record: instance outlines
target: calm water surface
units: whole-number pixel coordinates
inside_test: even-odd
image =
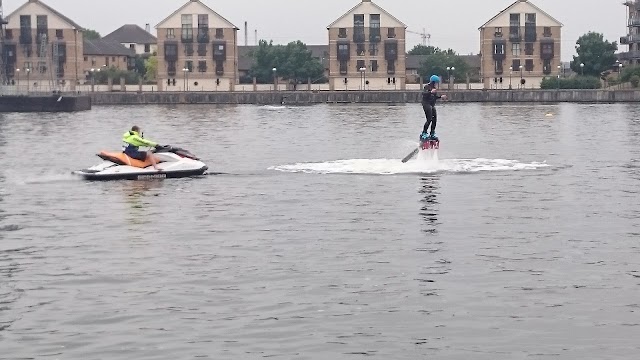
[[[439,135],[443,143],[437,159],[419,158],[403,165],[398,160],[414,148],[424,119],[419,105],[394,106],[328,105],[284,108],[251,106],[97,107],[90,112],[71,114],[0,114],[0,359],[258,359],[262,358],[303,359],[632,359],[640,355],[640,109],[635,105],[444,105],[440,109]],[[120,135],[134,123],[142,126],[148,138],[187,148],[201,157],[217,175],[162,181],[91,183],[74,178],[69,172],[98,163],[97,151],[120,149]]]

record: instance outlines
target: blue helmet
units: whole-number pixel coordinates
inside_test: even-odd
[[[436,75],[432,75],[430,78],[430,82],[436,83],[440,83],[440,77]]]

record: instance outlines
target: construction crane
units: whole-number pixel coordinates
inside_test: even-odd
[[[415,31],[406,30],[407,33],[410,33],[420,35],[422,39],[422,45],[425,46],[430,46],[430,42],[431,34],[430,34],[426,32],[426,27],[425,29],[424,27],[422,32],[413,32]]]

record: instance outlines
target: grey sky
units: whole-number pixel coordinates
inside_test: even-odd
[[[258,38],[273,39],[277,44],[299,39],[308,44],[327,44],[326,26],[357,4],[360,0],[214,0],[202,0],[208,5],[241,29],[239,35],[240,45],[244,44],[243,23],[249,21],[249,45],[254,43],[254,29],[258,30]],[[452,48],[461,53],[477,53],[479,49],[479,27],[493,16],[511,4],[514,0],[452,0],[446,1],[424,0],[373,0],[409,26],[409,30],[421,32],[424,26],[431,35],[431,44],[439,47]],[[68,16],[84,27],[95,29],[104,35],[127,23],[134,23],[143,27],[149,22],[155,35],[154,26],[186,2],[186,0],[43,0],[49,5]],[[609,41],[619,41],[619,37],[626,32],[626,11],[621,0],[533,0],[532,2],[564,24],[562,57],[566,62],[574,54],[575,41],[582,34],[591,30],[603,33]],[[9,13],[22,4],[24,0],[5,0],[5,13]],[[419,35],[408,34],[408,49],[422,41]]]

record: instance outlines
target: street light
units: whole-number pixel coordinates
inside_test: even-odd
[[[620,63],[618,65],[618,77],[620,80],[622,73],[621,75],[623,65],[624,64]],[[622,89],[623,85],[621,81],[618,81],[619,85],[619,88]]]
[[[584,68],[585,64],[583,63],[580,64],[581,71],[581,75],[584,76]]]
[[[26,69],[27,75],[27,82],[28,80],[27,87],[27,92],[29,92],[30,84],[30,75],[31,69],[29,68]]]
[[[183,80],[183,85],[184,91],[187,91],[188,89],[188,75],[189,69],[185,67],[181,70],[183,70],[183,75],[184,73]]]
[[[510,74],[509,79],[509,88],[511,91],[512,87],[512,78],[513,66],[510,66],[509,69],[510,71],[509,76]]]
[[[561,69],[561,65],[558,65],[557,68],[558,68],[557,81],[557,87],[559,91],[560,85],[560,77]]]
[[[523,82],[523,75],[522,70],[523,72],[523,66],[521,65],[519,66],[520,74],[520,87],[521,89],[523,85],[522,80]]]
[[[366,90],[366,68],[364,67],[360,67],[359,70],[361,74],[361,88],[362,90]]]
[[[274,67],[272,69],[273,74],[274,90],[275,91],[279,90],[277,88],[278,85],[277,82],[277,69],[278,68]]]
[[[455,72],[455,67],[448,67],[446,68],[448,75],[449,84],[448,88],[451,89],[452,83],[452,79],[451,74],[454,70]]]
[[[16,69],[17,77],[17,89],[19,92],[20,82],[20,69],[18,68]]]

